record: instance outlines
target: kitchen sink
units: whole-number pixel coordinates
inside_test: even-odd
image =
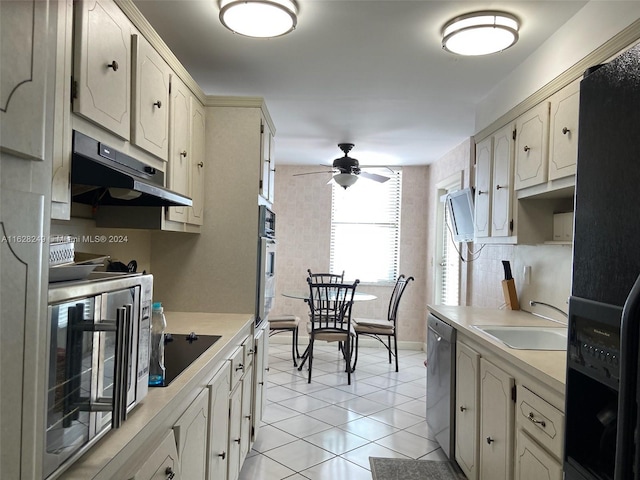
[[[169,385],[174,379],[210,347],[222,337],[215,335],[177,334],[173,334],[167,333],[165,341],[165,386]]]
[[[565,328],[557,328],[526,326],[474,326],[472,327],[503,343],[509,348],[527,350],[566,350],[567,346],[567,332]]]

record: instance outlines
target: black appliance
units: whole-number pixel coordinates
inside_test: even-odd
[[[164,188],[164,173],[128,155],[77,131],[73,131],[71,177],[73,201],[94,206],[102,205],[129,206],[192,206],[192,200],[184,195]]]
[[[566,480],[639,480],[638,429],[638,344],[640,332],[640,281],[636,284],[640,271],[640,117],[640,45],[636,45],[609,63],[586,71],[580,87],[579,132],[575,211],[572,293],[569,304],[569,341],[567,355],[564,470]]]

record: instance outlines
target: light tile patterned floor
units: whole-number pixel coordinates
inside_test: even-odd
[[[371,480],[369,456],[441,460],[447,459],[430,433],[425,421],[426,391],[425,353],[420,351],[405,350],[399,351],[400,367],[397,374],[393,365],[389,365],[386,350],[379,348],[360,348],[358,366],[352,377],[352,384],[348,386],[343,360],[335,345],[319,342],[315,348],[312,382],[308,385],[306,365],[300,373],[292,364],[290,345],[271,343],[270,350],[268,401],[258,438],[240,473],[240,480],[327,480]]]

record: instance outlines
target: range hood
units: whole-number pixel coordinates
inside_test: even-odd
[[[72,201],[95,206],[105,205],[118,206],[192,206],[192,201],[189,197],[164,188],[164,173],[128,155],[77,131],[73,131],[72,163],[71,168]]]

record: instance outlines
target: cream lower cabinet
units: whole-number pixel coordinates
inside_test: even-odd
[[[180,473],[178,457],[173,429],[167,433],[167,434],[158,446],[153,450],[144,463],[130,480],[165,480],[170,479],[175,480],[179,480],[183,478]]]
[[[558,460],[554,458],[529,437],[524,431],[519,429],[517,439],[516,466],[515,480],[562,480],[563,476],[562,466]]]
[[[261,424],[266,402],[268,373],[269,367],[268,363],[269,353],[269,322],[262,322],[255,336],[254,374],[255,376],[253,396],[252,415],[252,441],[255,441]]]
[[[209,416],[210,420],[209,443],[209,455],[208,480],[223,480],[227,478],[228,463],[229,417],[230,368],[226,363],[225,366],[219,370],[208,385],[209,395]]]
[[[484,358],[480,358],[480,365],[480,480],[508,480],[513,478],[513,447],[514,425],[514,378]]]
[[[179,468],[182,478],[192,480],[206,479],[208,454],[207,448],[209,417],[209,389],[203,389],[174,425],[173,428],[178,452]]]
[[[239,475],[240,467],[241,431],[242,424],[241,420],[242,402],[242,383],[238,382],[232,391],[229,400],[229,421],[228,444],[228,469],[227,480],[237,480]]]
[[[458,342],[456,346],[456,393],[455,410],[456,414],[455,437],[455,459],[468,480],[477,480],[479,471],[479,453],[478,442],[479,420],[479,378],[480,356],[477,352],[465,345]]]

